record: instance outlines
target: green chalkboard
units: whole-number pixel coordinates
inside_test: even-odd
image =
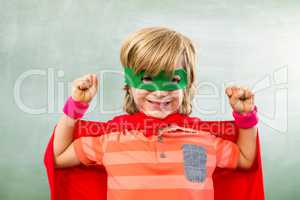
[[[300,163],[299,148],[300,138],[299,115],[299,64],[300,6],[298,1],[252,1],[246,2],[241,0],[219,1],[194,0],[190,1],[156,0],[100,1],[92,0],[88,1],[56,0],[49,1],[31,0],[0,0],[0,84],[1,88],[0,103],[1,108],[0,131],[0,200],[26,199],[37,200],[49,198],[49,189],[43,161],[44,150],[55,124],[59,119],[63,102],[69,94],[70,83],[76,78],[87,73],[96,73],[101,82],[99,92],[86,119],[105,121],[122,112],[123,84],[122,70],[119,60],[119,53],[121,42],[129,33],[146,26],[167,26],[183,33],[194,41],[198,49],[197,78],[198,83],[197,88],[198,93],[194,100],[193,115],[205,119],[232,119],[230,107],[224,95],[224,86],[233,83],[249,86],[255,90],[261,122],[259,126],[261,138],[266,197],[273,200],[289,200],[300,199],[300,176],[298,172]]]

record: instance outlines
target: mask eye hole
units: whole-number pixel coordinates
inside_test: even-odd
[[[143,83],[147,84],[145,83],[151,83],[152,81],[152,77],[145,75],[141,78],[141,79]]]
[[[181,79],[180,80],[180,76],[176,75],[174,77],[173,75],[172,81],[171,79],[172,83],[179,83]]]

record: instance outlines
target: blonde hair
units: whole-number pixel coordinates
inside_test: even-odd
[[[183,114],[190,114],[192,110],[191,102],[194,94],[195,68],[196,62],[196,50],[191,40],[185,36],[171,29],[163,27],[150,27],[148,28],[144,28],[130,34],[122,43],[120,55],[120,60],[123,67],[130,67],[137,73],[145,69],[145,73],[156,75],[163,70],[169,74],[173,74],[175,69],[176,62],[182,57],[184,62],[183,66],[187,72],[188,83],[186,88],[184,90],[184,95],[182,103],[178,111]],[[123,108],[125,112],[132,114],[138,111],[132,96],[128,90],[129,86],[125,84],[124,90],[126,91]]]

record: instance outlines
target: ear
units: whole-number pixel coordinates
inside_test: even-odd
[[[123,88],[123,90],[127,93],[129,93],[130,87],[126,84]]]
[[[129,86],[127,91],[131,96],[132,94],[132,88],[130,87]]]
[[[132,99],[133,97],[133,93],[132,88],[128,86],[126,89],[126,93],[130,96],[131,96]]]

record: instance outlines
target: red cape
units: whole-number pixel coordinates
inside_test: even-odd
[[[201,121],[200,119],[178,114],[173,114],[162,120],[153,117],[149,117],[142,113],[137,113],[133,115],[121,115],[107,122],[97,122],[80,120],[76,125],[74,132],[74,138],[85,136],[97,136],[103,134],[108,134],[113,131],[124,129],[142,129],[147,126],[147,135],[155,134],[158,128],[166,126],[175,123],[180,126],[187,126],[195,129],[212,132],[215,135],[235,142],[238,136],[238,130],[233,121]],[[106,199],[107,183],[107,176],[104,168],[100,166],[87,167],[83,165],[70,168],[58,169],[54,169],[53,154],[53,141],[55,128],[46,150],[44,160],[47,172],[50,188],[51,200],[87,200]],[[217,200],[264,200],[264,192],[259,139],[257,136],[257,159],[250,170],[232,170],[217,168],[213,175],[215,198]],[[149,130],[149,124],[154,127]]]

